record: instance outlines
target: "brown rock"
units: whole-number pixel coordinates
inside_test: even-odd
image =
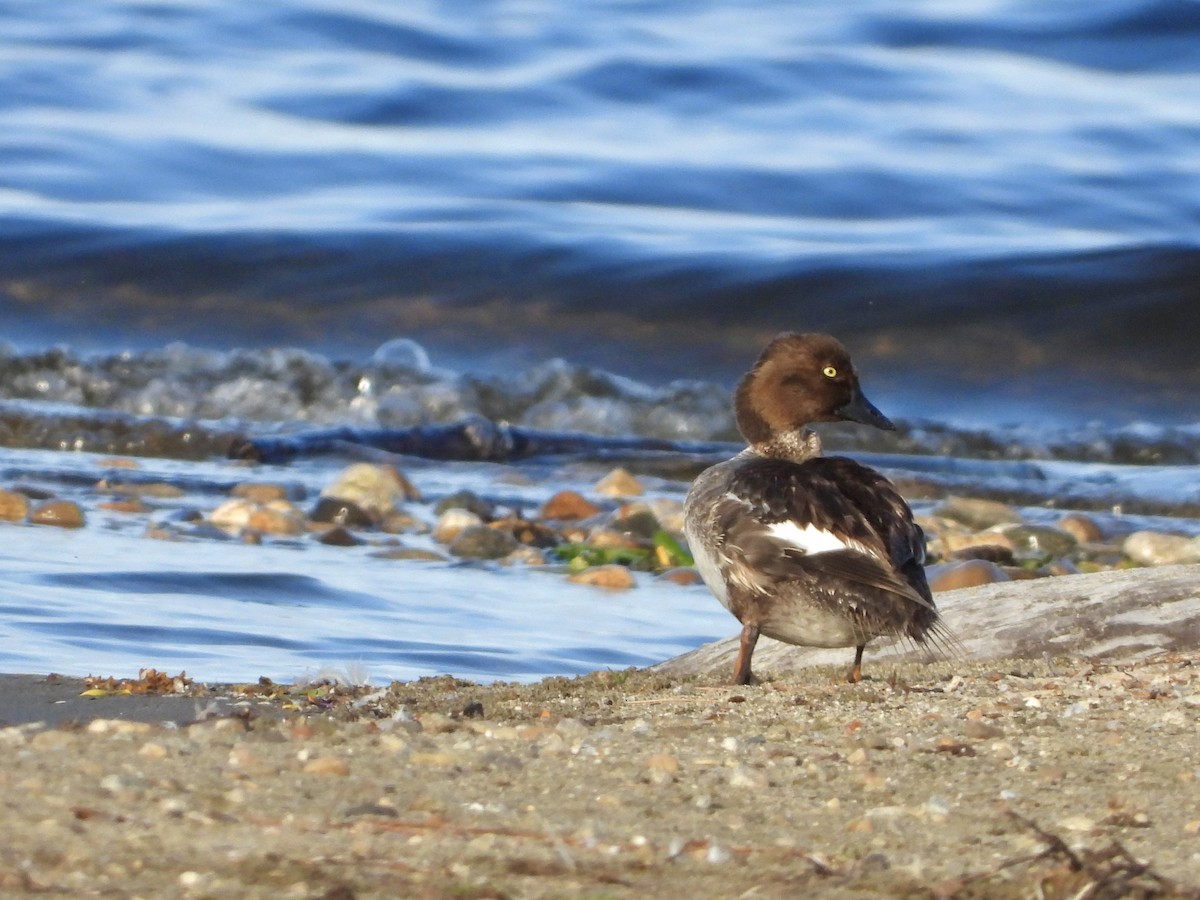
[[[685,586],[695,585],[703,583],[698,571],[693,568],[687,567],[679,567],[665,571],[658,575],[656,580],[669,581],[673,583]]]
[[[253,509],[249,516],[247,527],[265,534],[288,535],[299,535],[305,531],[304,515],[289,502],[277,500]]]
[[[1100,542],[1103,538],[1103,534],[1098,524],[1092,518],[1085,515],[1072,513],[1064,516],[1057,523],[1058,528],[1070,534],[1081,544]]]
[[[1011,580],[1007,574],[998,566],[988,561],[980,559],[965,560],[934,565],[927,567],[926,574],[932,591],[938,592]]]
[[[275,500],[286,500],[288,496],[286,488],[280,484],[243,482],[233,487],[231,491],[231,496],[246,499],[259,504],[263,504]]]
[[[569,577],[568,581],[579,584],[586,584],[613,590],[626,590],[634,587],[636,583],[633,575],[626,567],[614,564],[591,567]]]
[[[1012,506],[996,501],[974,498],[949,496],[933,510],[934,515],[954,520],[975,529],[982,529],[1005,523],[1018,523],[1022,521],[1020,514]]]
[[[342,759],[337,757],[327,756],[311,760],[305,764],[303,770],[305,774],[325,776],[349,776],[351,767]]]
[[[0,520],[9,521],[21,521],[25,519],[29,509],[28,499],[23,495],[15,492],[7,491],[0,491]]]
[[[553,495],[543,506],[540,512],[540,517],[546,519],[555,519],[574,520],[588,518],[601,512],[600,508],[578,493],[570,490],[564,490]]]
[[[593,489],[599,495],[613,497],[622,497],[639,496],[644,493],[644,486],[624,468],[619,467],[614,469],[597,482]]]
[[[84,526],[85,522],[83,511],[75,502],[64,500],[49,500],[36,505],[32,510],[29,517],[31,523],[41,525],[47,525],[65,528],[79,528]]]
[[[483,527],[483,520],[476,514],[466,509],[456,507],[448,509],[441,514],[433,529],[433,538],[441,543],[450,543],[462,532],[468,528]]]

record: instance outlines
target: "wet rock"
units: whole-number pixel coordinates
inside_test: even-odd
[[[965,497],[949,496],[933,510],[935,515],[954,520],[975,529],[983,529],[1003,523],[1018,523],[1022,521],[1021,515],[1011,506],[997,501]]]
[[[519,543],[532,547],[547,548],[555,546],[562,542],[559,533],[541,522],[525,519],[515,514],[512,514],[490,523],[490,527],[506,531],[514,536]]]
[[[28,499],[22,494],[10,491],[0,491],[0,520],[9,521],[21,521],[25,519],[29,509]]]
[[[80,528],[84,526],[85,520],[82,509],[75,502],[64,500],[48,500],[34,506],[29,514],[29,520],[32,524],[53,526],[64,528]]]
[[[1153,531],[1137,531],[1128,536],[1122,546],[1124,554],[1132,560],[1143,565],[1153,566],[1196,562],[1200,561],[1200,539]]]
[[[435,514],[440,515],[452,509],[461,509],[469,511],[485,521],[492,519],[494,515],[494,508],[492,504],[470,490],[462,490],[445,497],[436,504],[434,508]]]
[[[627,567],[614,564],[590,567],[567,578],[572,583],[591,585],[613,590],[625,590],[633,588],[636,584],[634,577]]]
[[[667,581],[680,585],[685,586],[702,584],[704,582],[696,569],[689,567],[677,567],[663,572],[657,576],[656,580]]]
[[[310,515],[311,520],[315,522],[321,522],[357,528],[372,528],[375,524],[375,520],[368,512],[362,509],[352,502],[340,498],[330,497],[323,497],[318,499]]]
[[[126,498],[102,502],[97,504],[97,508],[113,512],[132,514],[143,514],[149,512],[151,508],[141,500],[137,498]]]
[[[537,548],[525,545],[521,545],[505,557],[504,562],[511,564],[517,564],[531,566],[543,566],[547,564],[547,560],[545,554]]]
[[[587,537],[586,543],[594,547],[605,549],[640,549],[643,545],[639,540],[621,531],[603,527],[598,527],[591,530]]]
[[[383,559],[419,561],[442,562],[449,562],[447,557],[434,551],[418,548],[398,547],[380,551],[370,554],[373,557]]]
[[[335,480],[321,491],[321,498],[332,498],[350,503],[369,517],[373,525],[377,524],[398,508],[399,504],[408,499],[419,499],[419,494],[407,479],[394,467],[359,462],[344,469]],[[337,521],[332,519],[319,519],[319,521]],[[313,519],[318,518],[314,510]],[[351,524],[345,521],[337,524]]]
[[[320,543],[332,546],[341,546],[345,547],[362,545],[365,542],[346,529],[340,526],[336,526],[318,535],[317,540]]]
[[[1011,539],[1004,534],[997,531],[986,530],[975,533],[949,532],[942,534],[940,541],[942,550],[949,555],[956,555],[975,548],[990,548],[987,553],[994,555],[1006,550],[1011,557],[1016,548]]]
[[[289,502],[276,500],[253,509],[249,517],[248,528],[265,534],[284,535],[299,535],[304,533],[306,529],[303,513]]]
[[[630,505],[621,509],[613,523],[614,528],[639,538],[650,539],[663,528],[652,511],[643,505]]]
[[[949,554],[951,560],[984,560],[991,563],[1004,566],[1014,565],[1015,559],[1013,547],[992,543],[962,547]]]
[[[403,510],[398,510],[388,514],[379,525],[379,530],[388,534],[424,534],[430,531],[428,524]]]
[[[1073,513],[1063,516],[1057,523],[1058,528],[1072,535],[1079,544],[1097,543],[1103,539],[1103,534],[1099,526],[1093,518],[1082,514]]]
[[[476,514],[464,508],[449,508],[442,513],[433,528],[433,538],[441,543],[451,543],[463,530],[483,525],[483,520]]]
[[[960,561],[938,564],[927,567],[926,572],[931,591],[938,592],[999,582],[1008,581],[1010,577],[997,565],[984,559],[969,559]]]
[[[540,517],[544,519],[571,520],[585,519],[600,513],[601,509],[576,491],[564,490],[555,494],[545,503],[540,511]]]
[[[592,489],[599,495],[611,497],[624,497],[639,496],[643,494],[645,490],[642,484],[625,469],[619,467],[614,469],[598,481]]]
[[[221,504],[209,516],[210,523],[232,534],[247,529],[267,534],[286,535],[298,535],[305,532],[304,515],[288,501],[273,501],[264,505],[240,498],[234,498]]]
[[[498,559],[506,556],[515,550],[518,545],[517,540],[508,532],[491,528],[482,524],[465,528],[458,533],[450,543],[448,548],[452,554],[461,558],[480,559]]]
[[[1017,550],[1030,554],[1055,557],[1067,555],[1076,548],[1077,542],[1070,533],[1053,527],[1021,524],[1004,528],[1002,532],[1012,543]]]
[[[271,501],[288,499],[288,491],[283,485],[270,483],[260,483],[244,482],[234,486],[230,491],[231,497],[243,498],[255,503],[264,504]]]

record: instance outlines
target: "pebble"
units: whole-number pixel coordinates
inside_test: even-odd
[[[232,497],[245,499],[255,503],[263,504],[273,500],[288,500],[288,491],[283,485],[272,483],[262,483],[244,482],[236,485],[229,491]]]
[[[309,516],[313,522],[330,523],[355,528],[373,528],[377,523],[372,516],[352,502],[343,499],[330,497],[320,497]]]
[[[23,495],[15,492],[5,490],[0,492],[0,520],[9,521],[21,521],[25,519],[29,509],[28,499]]]
[[[324,776],[348,776],[350,772],[350,767],[342,758],[330,756],[325,756],[307,761],[302,770],[306,774]]]
[[[681,586],[686,586],[702,584],[703,580],[696,569],[689,567],[679,567],[665,570],[657,576],[655,580],[668,581]]]
[[[624,468],[618,467],[609,472],[594,485],[593,490],[599,495],[618,498],[622,497],[641,496],[645,491],[644,486]]]
[[[1103,534],[1099,526],[1094,519],[1085,515],[1072,513],[1064,516],[1056,523],[1059,529],[1072,535],[1078,543],[1083,544],[1100,542],[1103,538]]]
[[[366,463],[357,463],[346,468],[328,485],[321,491],[321,497],[350,502],[369,516],[375,524],[397,509],[399,503],[409,499],[420,499],[420,494],[405,477],[395,467]]]
[[[1122,546],[1123,553],[1132,560],[1143,565],[1163,565],[1200,562],[1200,538],[1191,538],[1167,533],[1148,531],[1137,531],[1127,537]]]
[[[1038,555],[1063,556],[1073,551],[1077,544],[1076,539],[1069,533],[1060,529],[1046,526],[1020,524],[1005,527],[1001,531],[1017,549]]]
[[[464,508],[449,508],[441,514],[434,526],[432,532],[434,539],[441,543],[447,544],[454,540],[460,533],[467,529],[482,526],[484,521],[476,514]]]
[[[210,523],[228,532],[235,533],[247,529],[267,534],[296,535],[303,533],[306,527],[302,512],[289,502],[276,500],[264,505],[242,498],[234,498],[224,502],[209,515]]]
[[[573,583],[590,585],[613,590],[626,590],[635,587],[636,581],[629,569],[623,566],[613,564],[590,567],[578,573],[569,576],[567,580]]]
[[[336,526],[318,535],[317,540],[320,543],[332,546],[342,546],[344,547],[362,545],[364,541],[342,526]]]
[[[461,558],[478,559],[498,559],[506,556],[518,548],[518,542],[511,533],[479,524],[462,529],[450,542],[448,548],[451,553]]]
[[[584,519],[597,515],[601,512],[600,508],[577,492],[568,490],[563,490],[550,497],[542,507],[539,514],[542,519],[573,520]]]
[[[32,524],[53,526],[63,528],[82,528],[86,522],[82,509],[75,502],[64,500],[48,500],[34,506],[29,514],[29,520]]]
[[[1009,581],[1009,577],[1001,567],[991,562],[981,559],[970,559],[958,561],[936,564],[927,567],[926,574],[932,592],[939,592],[993,583]]]
[[[484,521],[490,520],[494,514],[494,506],[474,492],[469,490],[460,490],[441,499],[434,507],[434,513],[440,515],[451,509],[462,509],[470,511]]]
[[[1018,511],[1010,505],[991,500],[954,496],[950,496],[937,505],[933,511],[935,515],[954,520],[975,529],[983,529],[1003,523],[1020,523],[1022,518]]]

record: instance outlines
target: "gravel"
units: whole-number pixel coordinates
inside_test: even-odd
[[[50,726],[9,697],[9,727],[0,728],[4,806],[0,821],[0,888],[6,896],[41,893],[201,897],[792,897],[808,893],[839,897],[1200,896],[1200,810],[1194,801],[1200,769],[1200,653],[1166,653],[1136,662],[1099,664],[1080,659],[916,663],[880,661],[861,685],[842,684],[843,666],[817,668],[749,687],[729,687],[718,679],[629,670],[518,684],[479,685],[443,676],[379,688],[308,685],[183,686],[184,697],[111,694],[71,705],[73,720]],[[58,690],[83,688],[62,678]]]

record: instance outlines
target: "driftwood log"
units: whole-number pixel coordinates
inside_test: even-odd
[[[945,592],[935,596],[946,622],[961,643],[962,656],[972,660],[1071,657],[1115,661],[1130,660],[1170,651],[1193,651],[1200,646],[1200,565],[1176,565],[1006,582]],[[759,675],[788,676],[813,665],[847,665],[854,651],[798,647],[762,638],[755,652],[755,669]],[[735,636],[705,646],[655,666],[661,671],[686,674],[731,672],[739,641]],[[928,652],[881,639],[868,645],[865,669],[880,676],[889,661],[929,659]],[[731,636],[737,623],[730,617]]]

